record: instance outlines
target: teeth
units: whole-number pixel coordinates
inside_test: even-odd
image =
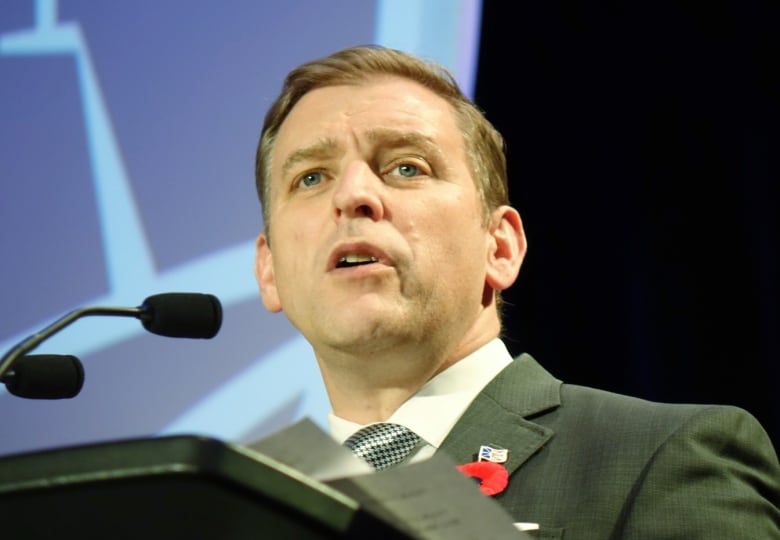
[[[373,262],[377,262],[377,258],[369,255],[357,254],[350,254],[340,258],[338,263],[356,264]]]

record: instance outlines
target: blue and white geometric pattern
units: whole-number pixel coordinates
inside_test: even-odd
[[[334,4],[305,0],[295,4],[237,0],[224,10],[193,9],[187,1],[96,3],[86,0],[21,0],[0,3],[0,222],[0,249],[6,261],[0,276],[5,309],[0,314],[0,354],[76,307],[95,305],[132,306],[153,293],[172,291],[208,292],[220,298],[226,314],[220,335],[211,341],[165,340],[148,334],[139,323],[108,318],[87,318],[48,340],[37,353],[78,355],[87,371],[87,383],[77,399],[48,403],[16,399],[0,384],[0,407],[16,424],[0,438],[0,455],[108,439],[181,433],[207,435],[238,442],[252,441],[304,416],[325,427],[329,405],[311,347],[283,315],[264,312],[253,276],[254,240],[263,224],[254,193],[252,167],[258,124],[284,73],[301,61],[356,43],[377,43],[405,50],[447,64],[470,94],[476,60],[481,0],[355,0]],[[353,23],[346,32],[326,23],[348,18]],[[256,21],[273,21],[264,32],[256,33]]]

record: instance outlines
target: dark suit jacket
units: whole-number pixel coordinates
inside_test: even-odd
[[[459,463],[473,461],[481,444],[508,449],[509,486],[495,498],[519,522],[540,523],[539,537],[571,540],[654,539],[780,539],[780,465],[771,441],[756,419],[744,410],[729,406],[689,405],[655,403],[584,387],[560,383],[528,355],[522,355],[503,371],[479,394],[440,447]]]

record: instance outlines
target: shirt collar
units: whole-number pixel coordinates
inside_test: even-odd
[[[502,370],[511,362],[512,358],[505,345],[499,338],[495,338],[475,351],[449,367],[429,380],[421,389],[398,408],[387,421],[401,424],[412,430],[434,448],[438,447],[468,406],[485,386]],[[363,426],[339,417],[331,412],[328,417],[330,433],[337,442],[342,443],[351,435]]]

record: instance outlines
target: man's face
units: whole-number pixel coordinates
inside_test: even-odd
[[[462,133],[449,103],[412,81],[394,77],[377,79],[359,86],[334,86],[311,91],[298,102],[282,125],[271,158],[270,191],[270,243],[264,233],[258,238],[256,272],[265,306],[272,311],[282,310],[316,349],[326,348],[348,352],[369,351],[411,342],[458,342],[473,325],[483,303],[490,238],[484,222],[480,199],[468,166]]]

